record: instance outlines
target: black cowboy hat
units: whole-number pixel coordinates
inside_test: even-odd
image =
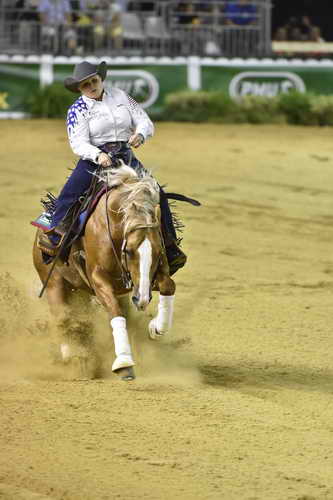
[[[104,81],[106,77],[107,71],[107,66],[105,60],[98,65],[92,64],[87,61],[83,61],[75,66],[73,76],[69,77],[64,80],[64,86],[69,90],[76,93],[80,92],[78,88],[81,82],[97,74],[101,77],[102,81]]]

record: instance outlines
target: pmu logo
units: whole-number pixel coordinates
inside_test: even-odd
[[[296,90],[303,93],[306,91],[305,85],[302,79],[294,73],[288,72],[242,72],[235,76],[231,81],[229,87],[229,94],[234,99],[249,95],[269,97],[274,97],[282,93],[287,93],[292,90]]]
[[[123,90],[132,97],[144,108],[150,107],[158,99],[159,93],[159,83],[153,74],[143,70],[112,70],[107,72],[107,79],[106,86],[110,88],[115,87],[121,88]]]

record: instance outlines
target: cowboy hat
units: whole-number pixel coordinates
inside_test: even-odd
[[[79,88],[78,88],[81,82],[97,74],[101,77],[102,81],[106,79],[107,67],[105,60],[98,65],[92,64],[87,61],[83,61],[75,66],[73,76],[69,77],[64,80],[64,86],[69,90],[76,93],[80,92]]]

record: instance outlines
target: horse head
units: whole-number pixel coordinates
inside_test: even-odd
[[[133,290],[132,301],[136,308],[141,311],[145,310],[152,298],[152,288],[157,275],[163,268],[166,264],[166,259],[160,223],[160,209],[158,205],[154,207],[154,213],[147,217],[147,214],[140,214],[140,210],[134,202],[132,209],[137,210],[137,216],[133,218],[131,223],[126,230],[122,250],[122,265],[132,282]]]

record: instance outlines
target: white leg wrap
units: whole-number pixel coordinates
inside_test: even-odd
[[[166,296],[160,295],[159,297],[158,310],[157,314],[149,324],[149,334],[152,339],[155,339],[167,333],[171,327],[173,318],[174,302],[175,296]]]
[[[134,363],[132,357],[131,349],[129,341],[128,336],[126,325],[126,318],[119,316],[112,319],[110,323],[113,331],[114,343],[115,347],[116,359],[111,367],[113,371],[123,368],[127,367],[134,366]]]

